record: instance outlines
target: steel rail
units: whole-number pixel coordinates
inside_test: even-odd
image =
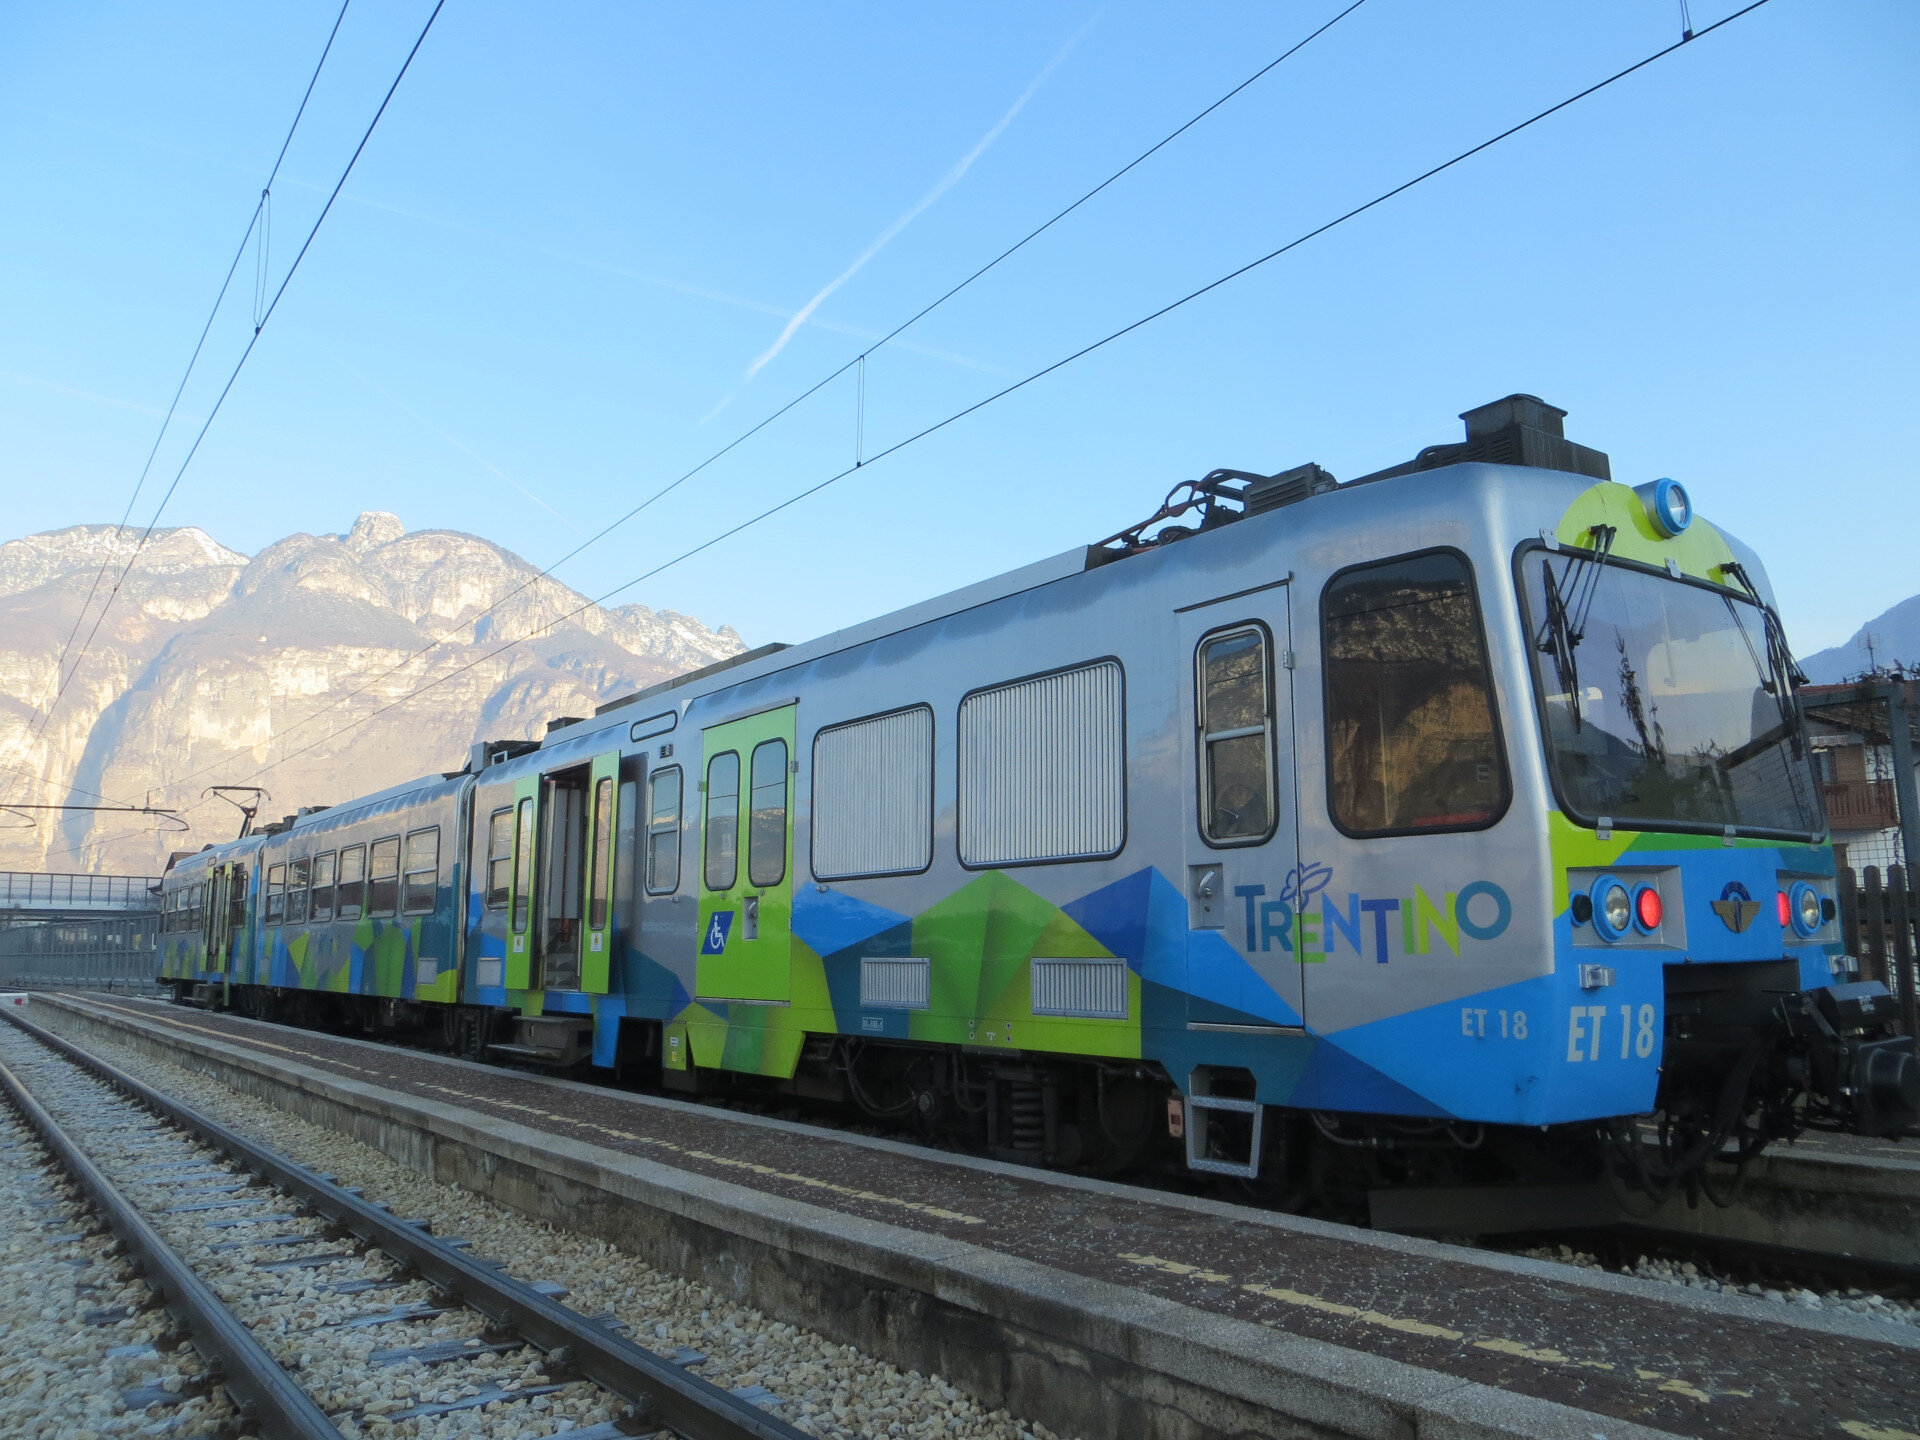
[[[187,1331],[208,1368],[208,1377],[226,1390],[253,1427],[278,1440],[340,1440],[340,1432],[305,1390],[281,1367],[252,1334],[60,1126],[10,1069],[0,1062],[0,1089],[90,1201],[113,1233],[127,1246],[132,1267],[162,1298],[167,1309]]]
[[[317,1215],[375,1247],[431,1285],[545,1352],[548,1369],[596,1382],[634,1407],[637,1422],[674,1431],[692,1440],[804,1440],[804,1433],[778,1418],[453,1247],[310,1170],[242,1136],[11,1010],[4,1018],[163,1119],[179,1127],[307,1205]]]

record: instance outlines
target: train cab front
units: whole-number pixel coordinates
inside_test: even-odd
[[[1757,561],[1709,523],[1697,521],[1682,487],[1663,480],[1636,490],[1610,483],[1593,486],[1551,531],[1516,555],[1516,579],[1530,636],[1536,697],[1556,811],[1550,819],[1563,971],[1578,988],[1568,1026],[1566,1060],[1593,1063],[1596,1078],[1606,1058],[1658,1066],[1652,1112],[1624,1103],[1608,1130],[1618,1177],[1655,1192],[1678,1181],[1697,1184],[1712,1160],[1740,1162],[1807,1127],[1896,1135],[1920,1120],[1920,1060],[1884,984],[1859,980],[1841,942],[1834,856],[1794,688],[1800,682]]]

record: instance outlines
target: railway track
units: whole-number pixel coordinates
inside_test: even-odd
[[[9,1045],[0,1060],[0,1091],[93,1207],[204,1362],[207,1379],[231,1396],[248,1434],[318,1440],[413,1420],[421,1433],[442,1417],[478,1410],[484,1428],[462,1432],[509,1439],[552,1432],[565,1420],[575,1440],[666,1432],[695,1440],[798,1440],[802,1432],[753,1402],[692,1374],[698,1352],[668,1360],[464,1251],[461,1241],[445,1239],[235,1132],[17,1015],[4,1017],[38,1046]]]

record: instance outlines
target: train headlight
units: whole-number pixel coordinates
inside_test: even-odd
[[[1633,923],[1632,898],[1627,886],[1615,876],[1604,875],[1595,880],[1589,892],[1593,907],[1593,922],[1596,932],[1607,942],[1617,942],[1625,936]]]
[[[1641,934],[1651,934],[1658,930],[1663,918],[1664,908],[1662,898],[1658,889],[1650,885],[1641,885],[1633,892],[1633,924]]]
[[[1634,488],[1643,501],[1651,524],[1662,538],[1674,538],[1687,529],[1692,519],[1690,499],[1683,486],[1668,477]]]
[[[1804,938],[1809,938],[1819,930],[1824,920],[1822,901],[1820,895],[1811,884],[1802,881],[1794,883],[1788,896],[1791,923],[1795,933]]]

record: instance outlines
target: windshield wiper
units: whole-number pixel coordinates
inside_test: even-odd
[[[1595,525],[1587,532],[1593,543],[1590,552],[1571,552],[1561,573],[1556,579],[1549,561],[1542,563],[1546,614],[1537,643],[1540,650],[1553,658],[1558,687],[1566,694],[1574,733],[1582,729],[1583,715],[1576,651],[1584,638],[1600,575],[1617,532],[1615,526]]]
[[[1731,577],[1745,590],[1762,614],[1767,658],[1763,667],[1755,654],[1756,669],[1760,671],[1763,689],[1774,699],[1780,716],[1780,725],[1771,733],[1776,738],[1789,737],[1794,759],[1804,758],[1804,732],[1798,707],[1793,693],[1794,687],[1808,684],[1808,678],[1794,660],[1787,642],[1783,624],[1774,608],[1764,599],[1742,565],[1735,561],[1727,561],[1720,567],[1723,574]],[[1745,640],[1746,633],[1730,598],[1727,603]],[[1748,646],[1750,653],[1754,650],[1749,640]]]

